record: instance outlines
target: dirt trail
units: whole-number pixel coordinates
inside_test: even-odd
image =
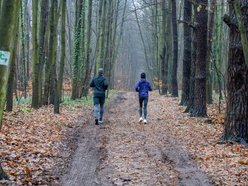
[[[92,122],[82,128],[78,137],[78,147],[73,158],[70,170],[67,175],[63,177],[63,185],[84,186],[101,185],[105,186],[112,185],[180,185],[197,186],[206,185],[210,185],[208,178],[204,174],[190,158],[185,147],[177,141],[171,130],[170,125],[178,125],[178,121],[172,121],[160,118],[162,106],[159,99],[150,97],[148,108],[148,125],[138,123],[137,100],[135,93],[124,93],[118,95],[114,103],[110,104],[105,116],[105,126],[101,129]],[[173,105],[168,105],[169,112],[164,114],[170,115],[175,109]]]
[[[189,157],[186,150],[177,141],[170,130],[170,125],[178,125],[178,120],[171,124],[171,120],[160,119],[161,111],[163,105],[160,104],[160,100],[151,96],[148,105],[148,125],[137,123],[139,118],[137,110],[137,99],[135,93],[127,93],[120,95],[117,104],[110,109],[108,118],[109,122],[105,130],[99,133],[106,138],[104,143],[102,145],[106,152],[101,156],[103,160],[100,166],[99,174],[102,180],[110,182],[114,185],[189,185],[191,186],[210,185],[208,179],[204,174]],[[175,105],[167,105],[167,109],[168,115],[175,112]],[[161,99],[169,99],[164,97]]]
[[[96,169],[99,163],[99,147],[97,147],[97,128],[93,125],[85,125],[80,129],[77,142],[78,143],[78,147],[72,159],[72,161],[69,172],[63,177],[62,182],[64,186],[92,186],[97,185],[98,181],[97,182]]]

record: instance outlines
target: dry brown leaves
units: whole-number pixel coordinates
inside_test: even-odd
[[[177,140],[185,147],[192,157],[213,181],[214,185],[246,185],[248,182],[248,149],[245,149],[241,144],[219,144],[220,139],[223,134],[224,114],[219,114],[217,104],[215,104],[208,106],[208,110],[209,118],[193,118],[184,113],[185,107],[178,106],[178,99],[170,98],[155,98],[159,101],[161,109],[158,118],[166,121]],[[211,124],[209,124],[209,120],[212,120]]]
[[[151,94],[148,106],[148,125],[138,124],[138,102],[131,92],[125,95],[126,101],[110,109],[111,114],[109,117],[110,124],[100,133],[104,139],[103,145],[106,149],[107,154],[103,157],[103,163],[100,168],[100,175],[110,182],[116,185],[178,185],[179,176],[175,170],[172,162],[163,155],[167,148],[171,150],[180,148],[188,153],[192,160],[195,161],[202,171],[207,174],[211,182],[215,185],[247,185],[248,181],[248,149],[243,148],[243,146],[238,144],[220,144],[218,143],[223,133],[223,128],[224,114],[218,114],[218,106],[214,104],[208,107],[208,111],[210,118],[191,118],[188,114],[184,113],[185,107],[179,106],[179,100],[175,98],[160,96],[155,92]]]
[[[78,121],[78,117],[83,115],[83,114],[90,109],[87,105],[82,111],[82,107],[61,107],[61,115],[53,114],[53,106],[49,106],[36,110],[26,107],[21,107],[15,108],[15,111],[8,113],[4,113],[3,129],[0,132],[0,144],[1,148],[0,155],[0,161],[3,168],[8,175],[13,183],[20,185],[34,185],[47,184],[55,178],[49,175],[49,171],[51,171],[54,166],[56,157],[59,156],[59,147],[67,128],[73,128]]]

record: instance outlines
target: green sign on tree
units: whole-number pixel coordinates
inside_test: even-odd
[[[6,65],[7,66],[9,62],[10,54],[10,52],[4,51],[0,51],[0,65]]]

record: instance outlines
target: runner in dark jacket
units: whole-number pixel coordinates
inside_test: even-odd
[[[98,76],[93,79],[90,84],[90,87],[93,87],[94,93],[93,102],[94,100],[94,111],[95,123],[96,125],[104,123],[103,122],[104,105],[105,101],[105,91],[107,90],[108,86],[108,81],[104,78],[103,73],[103,69],[101,68],[99,68],[98,72]],[[100,106],[100,115],[99,112],[99,104]]]
[[[135,88],[138,93],[139,91],[139,111],[140,117],[139,122],[145,121],[144,122],[146,125],[147,121],[147,107],[149,95],[149,91],[152,91],[152,88],[150,82],[146,80],[146,75],[143,71],[143,73],[141,73],[141,78],[137,83]],[[143,121],[142,113],[143,101],[144,103],[144,119]]]

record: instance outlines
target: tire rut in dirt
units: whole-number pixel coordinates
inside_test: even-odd
[[[186,186],[209,186],[211,185],[208,178],[199,168],[191,159],[188,154],[188,153],[181,149],[179,145],[171,138],[169,144],[170,142],[170,147],[167,147],[163,152],[163,157],[164,161],[169,163],[172,168],[173,166],[174,171],[177,173],[178,177],[178,181],[179,185]]]
[[[62,178],[62,182],[64,186],[72,185],[75,186],[91,186],[98,185],[98,181],[96,173],[96,169],[99,163],[99,149],[97,146],[97,130],[95,125],[87,125],[89,124],[83,126],[80,130],[78,142],[78,147],[73,156],[72,161],[69,172]]]

